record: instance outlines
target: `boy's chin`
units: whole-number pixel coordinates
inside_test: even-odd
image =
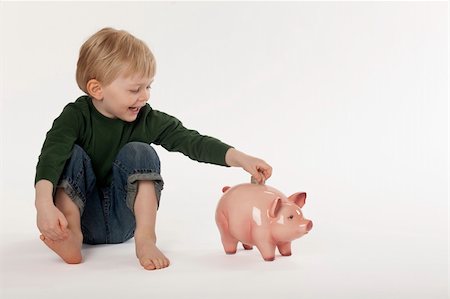
[[[132,122],[136,120],[137,119],[137,115],[135,116],[125,115],[127,116],[119,117],[122,121],[128,122]]]

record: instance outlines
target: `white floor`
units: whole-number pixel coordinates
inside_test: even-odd
[[[335,225],[323,219],[316,224],[310,235],[293,242],[293,257],[277,256],[275,262],[263,262],[257,250],[247,251],[239,250],[236,255],[228,256],[223,253],[213,219],[202,210],[196,215],[191,215],[179,220],[179,226],[170,225],[174,220],[167,211],[161,209],[159,227],[159,246],[171,260],[172,264],[169,268],[159,271],[145,271],[139,265],[134,255],[134,244],[133,239],[124,244],[110,245],[84,246],[84,262],[79,265],[66,265],[44,246],[30,228],[33,224],[31,219],[20,221],[11,214],[2,218],[17,229],[5,230],[1,236],[1,287],[0,298],[92,298],[96,296],[100,298],[166,298],[271,298],[276,297],[325,299],[330,298],[408,298],[447,299],[447,242],[443,236],[432,232],[412,231],[408,234],[381,226],[379,230],[366,231],[371,224],[364,226]],[[17,204],[11,206],[32,213],[32,205]],[[196,222],[194,218],[204,215],[204,221]]]

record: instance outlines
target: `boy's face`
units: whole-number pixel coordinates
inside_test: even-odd
[[[150,96],[150,88],[154,78],[148,78],[136,76],[130,76],[126,77],[123,75],[118,76],[111,84],[101,87],[102,91],[102,99],[93,100],[94,105],[100,113],[109,118],[117,118],[129,122],[135,121],[140,110],[147,102]]]

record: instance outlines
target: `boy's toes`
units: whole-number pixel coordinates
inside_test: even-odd
[[[153,263],[157,269],[161,269],[162,268],[161,264],[161,260],[159,259],[153,259]]]
[[[169,265],[170,264],[168,259],[164,258],[161,258],[157,260],[156,265],[158,269],[162,269],[168,267]]]
[[[170,264],[170,262],[166,257],[163,261],[163,268],[165,268],[169,266]]]
[[[147,270],[155,270],[156,268],[155,264],[153,263],[151,259],[147,258],[143,259],[141,259],[140,262],[143,267]]]
[[[151,270],[162,269],[168,267],[170,263],[168,259],[159,259],[157,258],[153,259],[147,258],[145,258],[140,260],[141,265],[147,270]]]

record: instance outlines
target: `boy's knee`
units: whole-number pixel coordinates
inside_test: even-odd
[[[133,167],[139,169],[139,168],[146,169],[150,168],[151,170],[160,173],[160,161],[158,156],[156,152],[153,147],[146,143],[140,142],[130,142],[125,145],[119,152],[116,159],[120,161]]]
[[[80,207],[86,200],[86,198],[95,187],[96,179],[90,158],[83,148],[75,144],[72,150],[71,156],[65,165],[63,171],[56,187],[54,195],[56,195],[56,191],[58,191],[58,186],[62,190]]]
[[[80,161],[86,160],[86,159],[90,160],[89,156],[87,154],[84,149],[80,146],[76,144],[74,144],[71,155],[71,160]]]

